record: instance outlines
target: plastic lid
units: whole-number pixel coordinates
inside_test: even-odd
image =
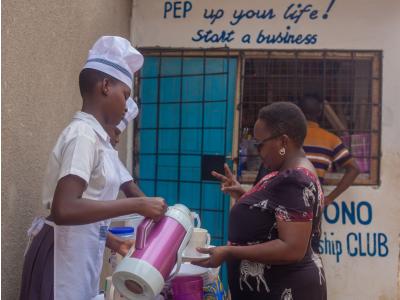
[[[134,232],[134,228],[132,227],[111,227],[107,230],[113,234],[118,235],[132,235]]]

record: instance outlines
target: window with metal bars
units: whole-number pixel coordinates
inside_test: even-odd
[[[241,183],[253,183],[261,163],[260,159],[252,141],[252,130],[259,110],[264,106],[277,101],[290,101],[298,104],[304,95],[311,94],[317,95],[324,103],[324,110],[320,122],[320,126],[338,136],[348,148],[360,168],[361,173],[356,180],[355,184],[366,185],[379,185],[381,118],[381,62],[382,53],[377,51],[254,51],[244,53],[243,69],[241,78],[242,82],[241,101],[240,100],[239,172]],[[325,178],[325,184],[336,184],[341,177],[342,170],[337,166],[333,165]]]
[[[201,50],[188,56],[184,50],[145,51],[145,61],[136,82],[139,87],[136,91],[141,112],[137,120],[135,145],[136,155],[134,155],[136,174],[142,189],[147,195],[163,196],[169,204],[182,203],[200,214],[203,226],[211,233],[214,245],[224,245],[227,239],[226,222],[229,209],[229,198],[221,193],[218,182],[211,174],[212,169],[223,173],[223,164],[229,161],[232,151],[233,124],[237,58],[229,56],[229,50],[222,51],[216,56]]]

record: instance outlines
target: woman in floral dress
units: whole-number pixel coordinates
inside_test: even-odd
[[[277,102],[261,109],[254,127],[255,142],[264,165],[272,171],[258,182],[251,190],[245,192],[226,165],[224,174],[213,173],[222,183],[222,191],[229,194],[237,200],[230,213],[229,224],[229,245],[207,249],[197,249],[201,252],[210,254],[210,258],[195,263],[205,267],[216,267],[226,261],[228,265],[228,275],[230,292],[233,300],[241,299],[246,300],[272,299],[277,300],[323,300],[327,299],[325,277],[323,268],[319,255],[313,252],[310,244],[311,238],[318,238],[321,218],[323,195],[315,170],[305,156],[302,146],[307,130],[305,117],[297,106],[288,102]]]

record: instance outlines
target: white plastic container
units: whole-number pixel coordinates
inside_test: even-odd
[[[134,228],[133,239],[137,238],[136,237],[137,228],[138,226],[144,218],[144,216],[137,214],[129,214],[131,215],[126,215],[118,217],[112,219],[112,222],[124,222],[124,225],[128,227],[132,227]]]

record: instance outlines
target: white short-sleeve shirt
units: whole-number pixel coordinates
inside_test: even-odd
[[[101,125],[92,115],[82,112],[77,112],[72,121],[62,132],[50,156],[44,183],[43,196],[43,204],[50,208],[58,181],[66,175],[77,175],[87,183],[82,196],[83,199],[100,200],[115,200],[120,186],[126,180],[131,178],[121,168],[122,164],[115,149],[111,146],[108,135]],[[55,300],[88,300],[94,298],[98,294],[99,282],[108,227],[111,220],[104,220],[93,223],[81,225],[65,226],[59,225],[54,227],[54,280]]]
[[[126,168],[121,161],[122,160],[118,160],[118,167],[121,180],[121,184],[125,183],[126,182],[133,181],[133,178],[129,172]]]
[[[103,166],[103,153],[106,149],[110,151],[110,140],[108,135],[101,125],[92,115],[82,112],[77,112],[74,116],[72,121],[63,131],[60,135],[50,155],[44,181],[42,198],[43,204],[46,208],[50,208],[58,181],[60,179],[67,175],[75,175],[85,180],[87,186],[82,196],[84,198],[98,200],[104,188],[106,181],[106,175]],[[133,180],[132,177],[120,161],[115,168],[120,175],[121,183]]]

